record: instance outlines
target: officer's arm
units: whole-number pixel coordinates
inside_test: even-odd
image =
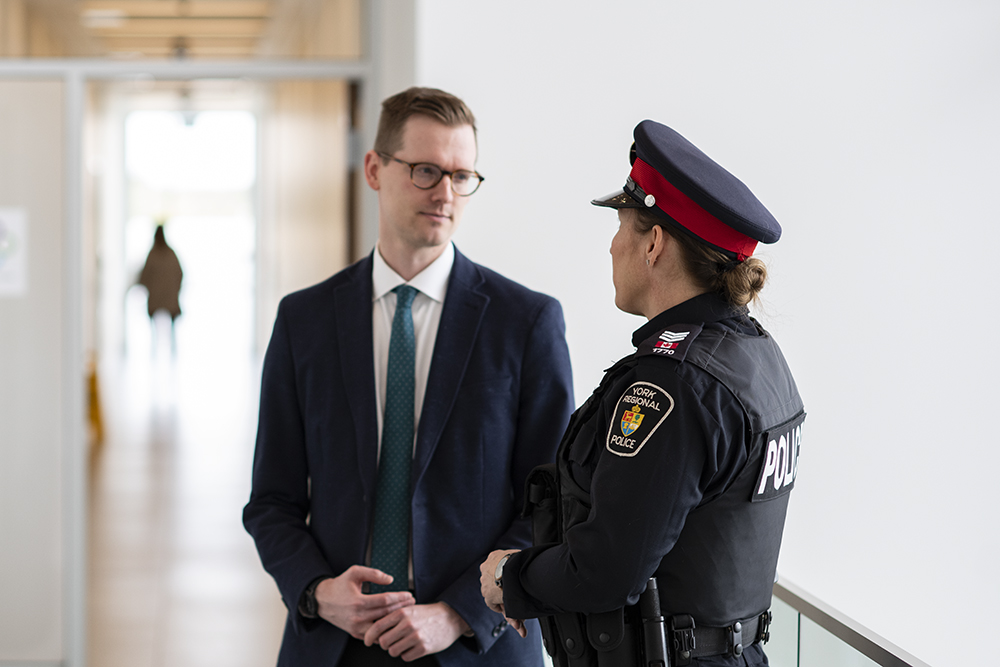
[[[674,546],[689,512],[700,503],[707,480],[711,479],[716,462],[712,453],[725,436],[696,393],[675,375],[654,374],[646,377],[640,367],[624,386],[609,393],[607,412],[594,436],[600,455],[591,483],[591,508],[586,519],[568,530],[563,544],[529,548],[511,558],[505,566],[504,605],[509,616],[525,618],[571,611],[601,611],[635,603],[663,556]],[[648,406],[639,411],[645,415],[639,428],[627,435],[629,424],[623,425],[622,396],[633,390],[636,382],[641,389],[657,389]]]

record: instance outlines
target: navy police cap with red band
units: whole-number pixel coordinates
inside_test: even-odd
[[[632,169],[624,188],[600,199],[591,201],[595,205],[616,208],[645,208],[740,261],[744,260],[752,254],[758,242],[773,243],[780,239],[781,227],[774,217],[743,183],[671,128],[651,120],[645,120],[635,127],[632,153]]]

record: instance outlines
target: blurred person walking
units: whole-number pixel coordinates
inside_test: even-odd
[[[156,349],[155,342],[156,325],[154,315],[161,310],[170,315],[171,350],[175,351],[176,347],[174,324],[176,319],[181,313],[179,297],[183,276],[183,272],[178,257],[166,241],[163,223],[159,223],[155,231],[153,243],[139,277],[138,284],[146,288],[148,295],[148,312],[154,332],[154,350]]]

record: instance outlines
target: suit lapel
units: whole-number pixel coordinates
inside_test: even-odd
[[[489,302],[489,297],[476,290],[483,280],[476,266],[456,250],[454,263],[443,308],[418,427],[416,448],[411,477],[414,487],[429,463],[451,411],[469,361],[481,322]]]
[[[344,387],[354,425],[358,450],[359,472],[368,498],[373,498],[377,474],[377,433],[376,404],[373,363],[372,306],[372,255],[355,265],[350,280],[339,287],[335,293],[336,329]]]

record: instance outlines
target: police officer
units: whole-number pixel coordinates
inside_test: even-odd
[[[751,256],[757,244],[777,242],[781,231],[778,222],[743,183],[669,127],[646,119],[635,128],[631,172],[623,189],[591,203],[617,209],[620,225],[611,245],[616,307],[649,320],[632,335],[636,352],[612,365],[590,399],[573,415],[552,470],[536,469],[527,489],[535,531],[535,546],[521,551],[494,551],[481,566],[483,594],[487,604],[521,631],[520,619],[541,617],[547,648],[557,665],[764,665],[770,600],[788,499],[795,479],[804,411],[795,383],[775,340],[748,314],[747,304],[757,299],[767,277],[764,263]]]

